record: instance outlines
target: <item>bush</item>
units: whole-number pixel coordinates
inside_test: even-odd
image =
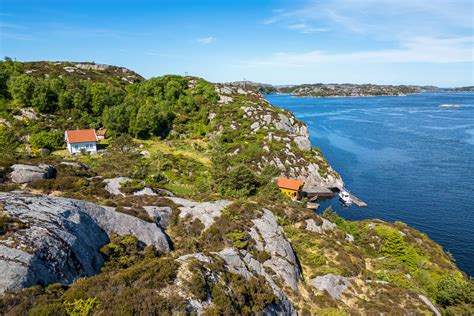
[[[64,302],[65,310],[66,308],[66,313],[71,316],[86,316],[91,315],[94,308],[98,307],[100,306],[100,302],[95,298],[89,298],[85,299],[77,299],[71,302],[67,301]]]
[[[436,293],[436,299],[437,303],[444,307],[456,305],[462,302],[464,297],[464,291],[466,287],[464,281],[457,278],[453,276],[447,276],[438,283]]]
[[[258,184],[257,178],[251,169],[244,165],[238,165],[232,169],[224,179],[221,184],[220,188],[221,194],[236,197],[244,197],[254,195],[256,192]]]
[[[60,131],[41,131],[30,136],[29,142],[35,149],[45,148],[52,151],[56,149],[61,148],[64,143],[63,136]]]

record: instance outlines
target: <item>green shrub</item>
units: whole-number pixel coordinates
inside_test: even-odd
[[[456,305],[463,301],[466,287],[464,280],[461,280],[453,276],[447,276],[440,281],[437,286],[436,295],[436,299],[437,303],[444,307]]]
[[[144,188],[145,186],[145,184],[140,180],[138,180],[134,179],[134,180],[123,182],[120,183],[120,191],[127,194],[131,194]]]
[[[220,186],[220,190],[221,194],[236,197],[244,197],[254,195],[256,192],[258,184],[257,179],[253,171],[248,167],[244,165],[238,165],[231,170],[223,180]]]
[[[66,313],[71,316],[87,316],[92,314],[92,312],[95,308],[100,306],[100,302],[95,298],[89,298],[85,299],[77,299],[71,302],[67,301],[64,302],[65,310],[66,308]]]
[[[35,149],[45,148],[51,151],[62,147],[64,143],[64,137],[61,131],[40,131],[40,132],[30,135],[29,142]]]

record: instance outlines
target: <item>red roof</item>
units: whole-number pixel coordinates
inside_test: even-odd
[[[99,136],[105,136],[107,130],[105,129],[99,129],[97,130],[96,131],[96,135]]]
[[[70,130],[66,131],[66,135],[68,143],[74,143],[93,142],[97,142],[96,132],[92,129],[87,129],[89,130]]]
[[[303,185],[304,187],[304,182],[302,181],[284,178],[278,178],[278,185],[280,188],[284,188],[298,191]]]

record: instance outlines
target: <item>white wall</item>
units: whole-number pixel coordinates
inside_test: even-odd
[[[86,142],[84,143],[74,143],[72,144],[68,143],[67,146],[68,151],[72,154],[81,153],[81,149],[84,148],[84,150],[92,154],[98,153],[97,152],[96,142]]]

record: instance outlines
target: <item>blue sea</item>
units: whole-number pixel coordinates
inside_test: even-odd
[[[308,125],[312,144],[320,148],[334,169],[340,173],[348,189],[368,204],[368,208],[344,207],[335,198],[322,203],[322,209],[330,205],[344,218],[351,220],[378,218],[388,221],[402,221],[418,229],[443,246],[444,249],[452,253],[458,266],[470,276],[474,276],[474,93],[422,93],[401,97],[325,98],[304,98],[285,95],[266,95],[267,99],[275,106],[289,110]],[[463,105],[461,108],[441,108],[443,104]]]

